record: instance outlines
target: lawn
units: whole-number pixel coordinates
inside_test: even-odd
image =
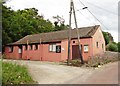
[[[6,62],[8,63],[4,62],[2,64],[2,83],[3,85],[8,84],[29,84],[36,83],[31,77],[29,73],[28,72],[27,68],[24,66],[22,66],[15,64],[10,63]]]

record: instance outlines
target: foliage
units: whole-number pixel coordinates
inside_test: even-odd
[[[118,52],[120,52],[120,42],[118,42]]]
[[[118,51],[118,47],[117,43],[113,42],[112,42],[108,44],[107,49],[108,51],[112,51],[117,52]]]
[[[23,10],[19,10],[15,11],[10,8],[6,7],[7,6],[2,5],[2,25],[3,29],[2,34],[3,38],[2,43],[4,48],[4,44],[5,46],[6,44],[14,42],[22,38],[27,35],[34,34],[42,33],[47,32],[62,30],[67,28],[67,26],[63,24],[62,24],[55,26],[47,19],[46,21],[43,16],[38,15],[38,10],[34,8],[25,9]]]
[[[38,15],[38,10],[34,8],[27,9],[23,10],[14,11],[9,8],[7,8],[7,7],[3,5],[2,14],[3,12],[2,22],[3,20],[3,33],[2,31],[3,37],[3,43],[4,45],[8,43],[14,42],[22,38],[27,35],[32,34],[45,32],[49,32],[54,30],[54,28],[52,24],[49,20],[44,20],[42,16]]]
[[[27,68],[25,66],[21,66],[16,64],[8,63],[3,62],[2,65],[2,74],[3,78],[2,79],[2,83],[3,85],[8,84],[26,84],[35,83],[29,74]]]
[[[105,42],[106,46],[108,43],[109,45],[110,39],[108,35],[107,32],[103,32],[104,40],[105,38]]]
[[[82,66],[81,61],[78,59],[74,60],[71,60],[70,62],[70,66],[74,66],[78,67]]]
[[[63,24],[65,23],[65,20],[61,17],[58,15],[57,16],[53,16],[54,20],[55,18],[56,20],[54,23],[55,27],[55,31],[58,31],[63,30],[68,28],[68,25]]]

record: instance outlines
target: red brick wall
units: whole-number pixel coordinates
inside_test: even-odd
[[[68,39],[64,40],[62,40],[61,43],[56,43],[56,45],[61,45],[61,53],[51,52],[49,50],[49,44],[42,44],[40,45],[39,43],[38,48],[38,50],[34,50],[35,46],[36,45],[33,45],[33,49],[31,50],[29,50],[30,46],[28,46],[28,50],[25,50],[25,46],[22,46],[22,59],[38,60],[45,61],[62,61],[67,59],[68,55]],[[102,34],[100,27],[96,32],[94,36],[92,37],[94,38],[85,38],[80,40],[80,42],[82,46],[82,52],[83,58],[84,60],[88,60],[88,58],[94,56],[92,55],[102,54],[105,50],[105,43],[104,38]],[[8,47],[5,48],[5,54],[7,58],[19,59],[20,58],[20,54],[18,52],[19,47],[18,46],[14,46],[13,51],[14,52],[10,53],[8,51]],[[78,45],[78,43],[77,39],[73,39],[72,41],[71,39],[71,60],[72,58],[72,45]],[[88,45],[89,49],[87,53],[85,52],[84,51],[84,45]],[[97,42],[99,43],[99,47],[97,49],[96,45],[96,41]],[[104,47],[103,49],[102,47],[102,43]],[[72,42],[75,41],[75,43]]]
[[[9,46],[5,47],[5,53],[4,53],[6,57],[6,58],[13,59],[19,59],[18,48],[18,46],[14,46],[13,48],[13,52],[9,52],[9,47],[7,47]]]
[[[52,61],[57,62],[61,60],[61,53],[51,52],[49,50],[49,44],[43,44],[42,49],[43,53],[42,51],[42,57],[43,61]],[[60,43],[55,44],[58,45],[60,45]]]
[[[91,57],[93,54],[92,50],[94,50],[92,49],[92,38],[84,38],[84,39],[80,39],[80,42],[82,46],[82,56],[83,56],[83,60],[88,60],[89,57]],[[71,41],[71,45],[78,45],[78,40],[77,39],[74,39]],[[84,45],[88,45],[88,52],[84,52]],[[71,50],[72,50],[72,46],[71,46]],[[74,41],[75,43],[72,42]],[[73,56],[71,55],[71,57]],[[71,52],[73,52],[71,51]],[[71,53],[72,54],[72,53]]]

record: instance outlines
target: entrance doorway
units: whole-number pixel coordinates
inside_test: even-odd
[[[74,60],[80,58],[79,47],[79,45],[72,45],[72,60]],[[81,46],[81,53],[82,51],[82,44]]]

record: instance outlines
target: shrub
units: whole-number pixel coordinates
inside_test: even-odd
[[[79,67],[82,65],[80,60],[78,59],[74,60],[71,60],[70,62],[70,66],[74,66]]]
[[[110,43],[109,45],[108,43],[107,50],[117,52],[118,51],[118,47],[117,44],[113,43]]]
[[[118,52],[120,52],[120,42],[118,42]]]

